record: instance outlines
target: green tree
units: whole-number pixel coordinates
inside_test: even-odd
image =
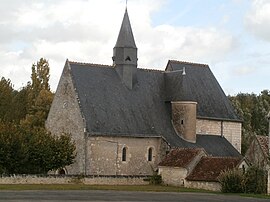
[[[267,185],[267,172],[262,169],[258,167],[252,166],[247,171],[244,176],[244,189],[246,193],[262,194],[266,193]]]
[[[0,120],[5,121],[12,121],[11,115],[13,111],[12,108],[12,106],[13,90],[14,92],[11,81],[9,79],[5,79],[3,76],[0,81]]]
[[[49,171],[59,169],[71,164],[72,164],[75,157],[75,144],[71,139],[69,135],[64,134],[60,136],[54,136],[46,131],[47,130],[41,128],[28,130],[28,128],[24,128],[10,123],[0,123],[0,173],[13,174],[45,174]]]
[[[45,124],[50,108],[53,98],[53,94],[50,90],[49,82],[50,74],[50,69],[49,64],[47,60],[43,58],[41,58],[37,63],[32,65],[32,70],[30,87],[28,90],[28,112],[25,118],[21,122],[21,124],[30,128],[40,127],[44,128]]]
[[[270,94],[269,90],[263,90],[259,95],[253,94],[255,93],[250,94],[246,93],[240,93],[235,96],[228,96],[231,101],[236,110],[236,111],[239,116],[243,121],[242,136],[242,154],[246,154],[245,153],[252,139],[252,136],[257,135],[267,135],[268,128],[268,124],[266,116],[267,114],[270,110]]]

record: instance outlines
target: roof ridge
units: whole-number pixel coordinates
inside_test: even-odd
[[[168,61],[171,62],[172,62],[180,64],[192,65],[197,66],[199,65],[205,67],[210,67],[206,64],[200,63],[196,63],[185,61],[171,60]]]
[[[235,157],[229,156],[204,156],[201,158],[205,158],[218,159],[239,159],[239,160],[243,158],[239,157]]]
[[[114,66],[110,65],[101,64],[93,63],[88,63],[82,62],[68,61],[69,63],[81,65],[86,65],[95,67],[99,66],[102,67],[106,67],[111,68]]]
[[[137,68],[140,70],[150,72],[164,72],[164,70],[155,69],[141,68]]]

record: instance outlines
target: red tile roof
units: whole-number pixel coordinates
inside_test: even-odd
[[[269,148],[268,144],[269,146],[269,140],[268,136],[264,136],[256,135],[256,137],[261,147],[263,152],[266,157],[269,156],[269,149],[268,146]]]
[[[175,148],[177,149],[172,149],[166,157],[162,161],[159,165],[160,166],[179,167],[186,167],[199,153],[205,151],[201,148]]]
[[[217,179],[219,175],[222,171],[235,168],[240,162],[241,160],[240,158],[224,157],[202,157],[202,158],[199,163],[198,163],[190,174],[186,179],[192,181],[218,181]]]

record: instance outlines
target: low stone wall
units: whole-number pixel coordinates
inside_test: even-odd
[[[0,184],[76,184],[97,185],[146,185],[150,183],[146,180],[148,176],[71,176],[65,175],[67,176],[51,175],[46,176],[30,175],[13,175],[11,176],[0,176]]]
[[[216,182],[212,182],[200,181],[185,181],[185,187],[188,188],[202,189],[206,190],[215,191],[221,191],[221,187],[220,183]]]

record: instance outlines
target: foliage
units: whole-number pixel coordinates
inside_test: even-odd
[[[21,121],[21,124],[29,128],[42,127],[44,127],[45,122],[47,118],[53,98],[53,94],[50,90],[49,81],[50,76],[49,71],[50,71],[49,64],[47,60],[43,58],[41,58],[37,63],[32,65],[31,83],[29,84],[28,103],[29,108],[28,112],[25,117],[26,118]]]
[[[41,128],[39,129],[28,131],[21,127],[8,124],[1,123],[0,130],[0,172],[7,174],[42,174],[46,173],[50,170],[61,168],[72,163],[75,156],[74,152],[75,150],[75,144],[71,141],[70,136],[66,135],[57,136],[53,136],[44,129]]]
[[[270,91],[268,90],[264,90],[258,95],[257,95],[253,93],[249,94],[247,93],[240,93],[235,96],[228,96],[231,101],[236,110],[236,111],[239,116],[243,121],[242,140],[242,154],[246,154],[245,153],[252,139],[251,137],[254,135],[267,135],[268,133],[268,126],[267,115],[270,110]]]
[[[221,185],[221,191],[224,193],[241,193],[243,192],[242,183],[244,178],[243,173],[241,170],[233,169],[231,170],[223,171],[218,178]]]
[[[157,185],[161,184],[162,183],[162,179],[161,175],[158,175],[157,172],[154,172],[154,173],[149,179],[150,184]]]
[[[244,174],[242,170],[236,169],[224,171],[220,174],[219,178],[218,178],[221,185],[221,191],[225,193],[245,193],[260,194],[264,194],[266,193],[267,185],[267,172],[262,169],[258,167],[253,166],[252,165]]]
[[[42,57],[37,63],[32,65],[31,82],[19,90],[14,90],[11,81],[8,79],[2,78],[0,82],[0,173],[19,174],[33,174],[46,173],[50,170],[62,168],[72,163],[75,157],[75,145],[71,140],[70,136],[65,134],[58,136],[54,136],[45,130],[45,124],[51,105],[53,98],[53,94],[50,90],[49,81],[50,75],[49,70],[50,70],[48,61]]]
[[[258,167],[253,166],[248,169],[244,176],[244,182],[243,184],[245,193],[263,194],[266,193],[267,185],[267,172],[262,169]]]
[[[12,104],[13,90],[11,82],[9,79],[5,79],[3,76],[0,81],[0,120],[5,121],[11,121],[11,115],[13,110],[12,109]]]

